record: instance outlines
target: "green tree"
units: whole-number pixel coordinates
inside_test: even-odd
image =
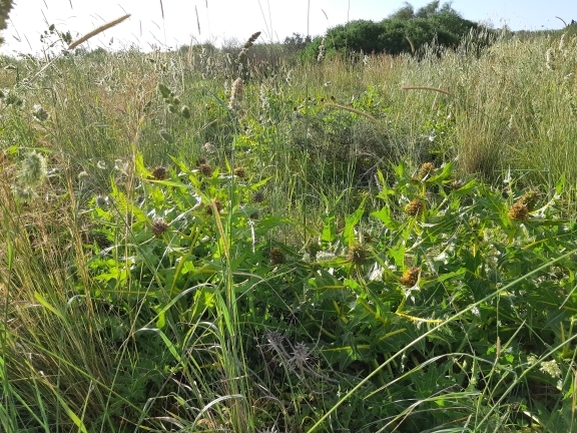
[[[7,28],[7,22],[9,15],[9,13],[13,6],[12,4],[12,0],[0,0],[0,30],[3,30]],[[0,37],[0,44],[4,42],[4,38]]]

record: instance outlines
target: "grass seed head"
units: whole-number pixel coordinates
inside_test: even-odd
[[[231,89],[231,94],[228,107],[233,111],[237,111],[241,109],[244,93],[244,83],[242,78],[237,78],[233,83]]]

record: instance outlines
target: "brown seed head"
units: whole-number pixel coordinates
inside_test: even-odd
[[[402,284],[407,287],[412,287],[416,284],[417,284],[421,269],[417,267],[412,267],[404,271],[403,275],[400,280],[401,284]]]
[[[366,261],[367,257],[367,251],[363,244],[358,243],[349,249],[348,257],[348,261],[357,266],[362,265]]]
[[[419,170],[418,176],[420,179],[424,179],[426,177],[430,175],[434,172],[435,168],[434,164],[430,162],[427,162],[422,165]]]
[[[527,192],[517,201],[522,204],[523,204],[527,207],[528,211],[532,211],[537,203],[539,198],[539,194],[536,190],[531,190]]]
[[[264,201],[266,197],[265,198],[265,194],[261,191],[256,191],[258,192],[255,192],[252,198],[252,201],[256,203],[260,203]]]
[[[234,173],[237,177],[242,178],[244,178],[246,175],[246,170],[242,167],[237,167],[236,169],[235,167]]]
[[[203,176],[209,177],[212,175],[213,171],[212,167],[208,164],[206,163],[202,163],[199,168],[200,172]]]
[[[413,217],[417,217],[421,215],[423,212],[425,208],[424,202],[418,199],[413,199],[407,206],[405,210],[408,215]]]
[[[168,224],[163,220],[162,219],[158,219],[153,222],[152,227],[152,231],[155,237],[159,237],[164,233],[166,232],[168,228]]]
[[[508,212],[509,219],[510,218],[517,221],[524,221],[527,219],[529,211],[526,205],[520,201],[515,202]]]
[[[156,180],[163,180],[167,179],[168,175],[168,171],[166,167],[162,166],[158,166],[153,169],[152,174],[153,178]]]
[[[283,253],[281,249],[277,247],[273,247],[270,251],[270,259],[273,264],[281,264],[285,262],[286,260],[285,254]]]

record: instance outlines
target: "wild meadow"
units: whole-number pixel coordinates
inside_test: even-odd
[[[412,55],[324,56],[305,62],[276,45],[256,44],[258,34],[236,50],[217,50],[209,46],[190,46],[177,51],[144,53],[130,48],[116,53],[80,48],[39,58],[0,58],[0,207],[1,211],[0,250],[0,430],[7,432],[535,432],[568,433],[577,430],[577,335],[574,328],[577,315],[577,194],[577,36],[570,32],[522,37],[502,33],[488,46],[474,33],[453,50],[430,46]]]

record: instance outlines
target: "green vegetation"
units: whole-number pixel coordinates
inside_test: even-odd
[[[2,219],[0,265],[0,427],[6,432],[394,432],[574,432],[575,410],[577,227],[575,223],[577,67],[577,37],[547,34],[530,39],[502,33],[488,48],[484,34],[469,34],[456,49],[423,48],[421,55],[338,57],[300,64],[282,57],[274,46],[253,45],[257,34],[235,56],[203,45],[172,53],[78,51],[41,60],[1,58],[0,203]]]
[[[306,59],[312,59],[316,57],[321,43],[325,47],[326,53],[329,57],[337,53],[360,52],[367,54],[379,54],[384,53],[395,55],[402,53],[417,53],[422,49],[430,47],[449,47],[456,48],[464,38],[471,34],[480,32],[491,33],[491,31],[476,23],[463,18],[447,3],[441,6],[440,1],[434,1],[416,11],[409,3],[389,17],[379,22],[364,20],[358,20],[331,28],[323,38],[317,37],[302,53],[302,57]],[[485,44],[490,43],[490,38],[486,38]]]

